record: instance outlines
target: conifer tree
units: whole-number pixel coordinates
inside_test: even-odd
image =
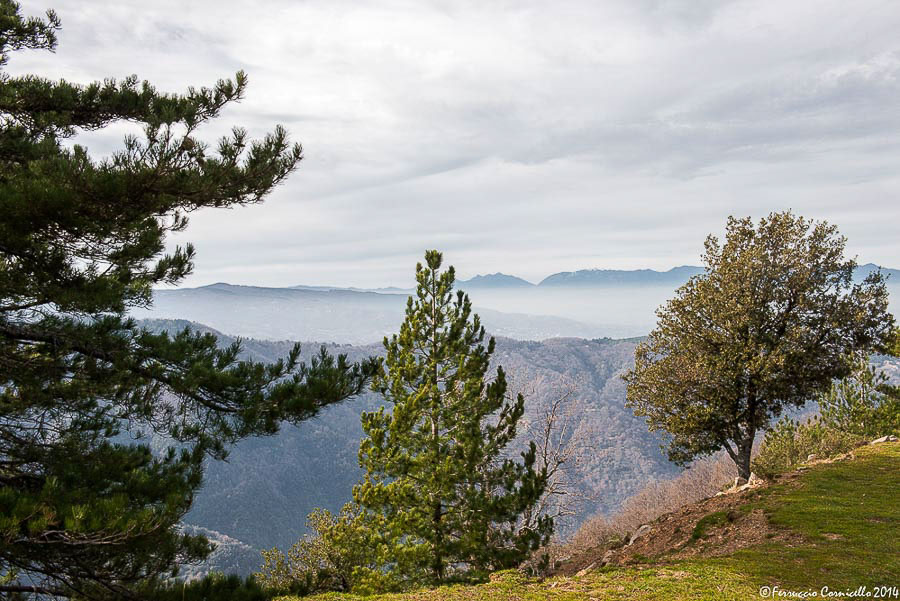
[[[817,397],[822,422],[835,429],[845,433],[872,438],[900,432],[900,397],[897,393],[897,386],[891,384],[887,375],[864,360],[860,362],[852,374],[840,380],[836,380],[829,389]]]
[[[270,365],[239,361],[240,345],[219,349],[215,337],[184,331],[176,335],[148,331],[126,316],[129,309],[150,304],[154,285],[177,283],[191,271],[194,249],[189,245],[164,255],[165,234],[185,229],[188,213],[206,207],[227,207],[261,201],[301,160],[301,150],[281,128],[257,142],[237,128],[212,151],[195,136],[197,129],[242,95],[247,83],[245,75],[182,95],[163,94],[133,77],[82,86],[33,76],[13,77],[0,72],[0,594],[29,593],[86,598],[122,598],[175,570],[179,562],[200,560],[211,550],[205,538],[181,534],[177,527],[201,484],[204,457],[223,458],[229,444],[246,436],[275,433],[283,420],[298,422],[363,389],[375,364],[354,365],[323,352],[302,364],[298,346],[283,360]],[[25,18],[16,2],[0,0],[0,68],[20,49],[55,50],[59,20],[52,11],[43,18]],[[83,147],[66,143],[76,134],[122,121],[143,125],[143,136],[126,137],[123,149],[100,161]],[[133,439],[140,433],[161,433],[177,446],[159,455]]]
[[[520,517],[539,500],[546,483],[546,473],[534,471],[536,451],[533,442],[518,462],[504,456],[504,450],[515,437],[517,424],[524,411],[524,398],[507,399],[507,381],[501,366],[492,380],[486,380],[495,346],[493,337],[484,345],[485,333],[477,315],[473,315],[468,297],[461,291],[453,295],[454,269],[441,272],[442,255],[430,250],[416,269],[417,288],[415,300],[410,296],[400,333],[385,341],[386,354],[383,371],[376,375],[373,385],[393,407],[390,413],[384,409],[362,415],[362,424],[366,437],[360,445],[360,463],[366,471],[364,480],[354,490],[354,499],[375,518],[370,521],[384,532],[387,545],[385,557],[392,571],[405,581],[438,583],[454,578],[514,566],[547,540],[552,529],[552,519],[542,518],[530,528],[521,528]]]

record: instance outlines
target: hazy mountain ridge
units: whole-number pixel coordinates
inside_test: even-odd
[[[704,268],[693,266],[679,266],[666,271],[658,271],[649,269],[631,270],[617,270],[595,269],[556,273],[539,282],[539,286],[604,286],[625,284],[632,285],[671,284],[677,286],[687,281],[690,277],[703,273]]]
[[[462,289],[466,290],[482,288],[528,288],[536,286],[533,283],[516,276],[501,273],[497,273],[484,275],[477,275],[467,280],[457,281],[457,286]]]
[[[495,334],[521,340],[542,340],[560,337],[600,338],[625,338],[649,334],[656,321],[655,310],[673,296],[677,287],[699,268],[687,266],[666,272],[594,270],[555,275],[557,284],[534,285],[523,280],[502,274],[480,276],[457,284],[468,292],[486,327]],[[395,331],[403,319],[408,293],[393,289],[366,290],[312,286],[275,288],[218,283],[204,287],[154,291],[154,306],[132,312],[138,318],[189,319],[235,335],[266,339],[316,340],[358,344],[378,342]],[[888,277],[892,311],[900,314],[900,270],[882,270]],[[868,263],[857,270],[858,280],[878,267]]]
[[[882,267],[871,263],[866,263],[866,264],[858,266],[854,273],[854,279],[859,281],[864,279],[873,272],[880,271],[887,279],[889,283],[894,284],[900,283],[900,269],[894,269]]]
[[[476,276],[458,283],[461,288],[497,288],[513,286],[523,287],[540,286],[589,286],[673,284],[677,286],[683,284],[691,277],[704,273],[705,269],[699,266],[683,265],[664,271],[649,269],[626,270],[606,269],[587,269],[570,272],[559,272],[548,276],[535,285],[517,276],[500,273]],[[873,272],[879,270],[894,284],[900,277],[900,270],[887,268],[869,263],[857,267],[853,278],[860,281]]]
[[[457,287],[464,289],[501,288],[529,288],[541,286],[643,284],[680,284],[686,282],[689,277],[703,273],[705,268],[698,266],[684,265],[661,271],[650,269],[622,270],[610,269],[586,269],[569,272],[560,272],[549,275],[536,284],[518,276],[499,272],[491,274],[479,274],[467,279],[457,281]],[[292,289],[319,291],[344,291],[386,294],[413,294],[414,289],[393,286],[370,288],[299,284],[286,287]],[[854,274],[855,280],[861,280],[874,271],[879,270],[891,281],[896,282],[900,277],[900,269],[885,268],[872,263],[868,263],[858,266]],[[211,287],[231,285],[224,283],[215,283]]]
[[[396,331],[403,319],[406,305],[406,295],[334,289],[276,288],[215,284],[210,286],[155,291],[153,307],[132,313],[139,318],[184,319],[203,323],[218,330],[236,335],[276,340],[281,339],[334,341],[342,343],[365,344],[379,341]],[[486,327],[495,334],[518,339],[543,339],[559,337],[595,337],[604,334],[603,328],[564,317],[503,312],[481,307],[475,307]]]
[[[257,570],[262,563],[260,550],[232,537],[210,529],[188,524],[182,524],[181,529],[184,533],[192,535],[201,535],[214,544],[215,548],[206,561],[200,564],[190,564],[181,566],[178,576],[188,581],[205,576],[213,569],[227,574],[234,573],[249,573]]]

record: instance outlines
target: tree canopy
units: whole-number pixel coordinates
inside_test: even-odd
[[[756,225],[749,219],[729,218],[724,245],[714,236],[707,237],[704,256],[705,272],[690,279],[658,312],[658,325],[635,352],[635,368],[626,375],[628,405],[653,428],[669,432],[669,458],[680,463],[725,448],[737,465],[741,476],[749,477],[751,448],[756,434],[787,408],[800,407],[830,386],[833,380],[848,375],[859,359],[888,344],[894,320],[887,310],[888,296],[881,273],[875,271],[862,282],[854,282],[855,260],[844,258],[845,240],[833,225],[807,220],[788,212],[770,214]]]
[[[191,272],[194,249],[190,244],[165,253],[165,235],[186,228],[191,211],[259,202],[298,166],[303,154],[281,127],[258,141],[237,127],[213,149],[195,136],[198,129],[243,95],[248,81],[242,72],[209,88],[189,88],[185,94],[164,94],[134,76],[84,85],[1,72],[0,77],[0,591],[34,591],[66,596],[125,597],[132,586],[172,572],[180,562],[200,560],[210,551],[206,539],[181,534],[176,526],[201,484],[203,457],[224,457],[229,444],[246,436],[275,433],[282,421],[299,422],[363,389],[375,366],[371,361],[357,366],[322,352],[303,363],[298,345],[284,360],[267,365],[240,360],[240,344],[220,349],[214,336],[184,331],[175,335],[150,332],[128,317],[128,309],[150,305],[154,286],[177,283]],[[17,2],[0,0],[0,67],[19,49],[55,50],[59,18],[51,11],[41,18],[23,16]],[[73,137],[123,120],[142,126],[143,136],[127,136],[122,149],[105,158],[95,158]],[[169,451],[155,453],[136,437],[154,433],[171,442]]]

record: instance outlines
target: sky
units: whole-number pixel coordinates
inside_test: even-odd
[[[62,21],[58,51],[14,54],[6,70],[80,82],[135,74],[165,91],[180,92],[246,71],[251,82],[246,97],[201,132],[210,143],[238,124],[260,137],[281,123],[305,149],[299,169],[261,205],[196,212],[188,229],[169,243],[194,242],[198,252],[195,271],[183,284],[410,286],[415,266],[427,248],[441,249],[460,277],[500,271],[537,281],[552,273],[580,269],[663,269],[700,262],[704,237],[723,232],[728,215],[760,217],[781,209],[838,224],[851,256],[888,267],[900,267],[900,5],[896,1],[762,0],[379,1],[311,0],[229,1],[29,0],[21,4],[29,15],[54,7]],[[118,147],[129,126],[119,125],[78,138],[97,157]]]

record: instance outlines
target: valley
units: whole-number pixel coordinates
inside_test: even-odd
[[[567,476],[579,501],[572,514],[559,522],[558,533],[565,537],[590,515],[614,512],[624,500],[651,481],[670,477],[679,471],[660,451],[661,437],[648,432],[645,423],[624,406],[626,386],[619,376],[632,366],[637,337],[618,338],[616,334],[646,334],[654,324],[653,312],[695,268],[679,268],[669,272],[637,271],[557,274],[538,285],[498,273],[458,283],[479,305],[508,308],[512,313],[476,306],[488,331],[499,337],[495,364],[504,366],[514,391],[526,395],[525,429],[539,422],[550,406],[558,399],[573,424],[563,435],[563,443],[583,444]],[[356,458],[361,435],[359,414],[382,406],[382,397],[370,392],[323,411],[319,416],[298,426],[285,425],[275,437],[246,439],[234,447],[227,462],[208,462],[204,486],[184,521],[187,531],[207,534],[219,547],[205,564],[184,568],[184,575],[201,575],[213,569],[247,575],[259,567],[260,550],[276,546],[286,549],[306,531],[305,516],[317,506],[334,511],[350,499],[352,488],[362,474]],[[380,340],[394,332],[402,320],[408,291],[401,289],[369,290],[304,286],[270,288],[216,284],[211,286],[156,291],[152,310],[135,312],[151,330],[177,331],[185,327],[214,333],[225,346],[241,336],[244,358],[270,363],[286,355],[295,340],[302,341],[305,357],[324,344],[332,354],[344,353],[353,361],[384,352]],[[898,365],[889,361],[882,366],[895,379]],[[893,306],[900,297],[900,285],[891,284]],[[860,279],[874,265],[858,269]],[[600,325],[602,318],[618,325]]]
[[[226,462],[208,461],[204,484],[184,522],[191,527],[213,532],[221,547],[206,565],[186,569],[186,575],[216,569],[246,574],[259,567],[259,550],[276,546],[287,548],[305,531],[305,517],[315,506],[335,510],[347,501],[361,473],[356,460],[361,431],[359,414],[383,405],[380,395],[368,393],[330,408],[298,427],[285,425],[277,436],[246,439],[233,448]],[[661,438],[648,432],[644,423],[624,407],[624,384],[619,377],[631,364],[636,340],[586,339],[554,339],[541,342],[499,338],[495,359],[509,375],[511,392],[522,392],[527,399],[523,426],[538,421],[553,401],[566,395],[563,407],[573,415],[572,426],[564,439],[588,440],[570,474],[575,492],[584,498],[576,513],[560,524],[562,532],[570,531],[588,515],[615,510],[622,501],[650,481],[678,473],[659,450]],[[273,361],[289,352],[292,342],[244,339],[244,356],[259,361]],[[383,352],[380,345],[330,345],[326,345],[331,353],[344,353],[354,360]],[[151,329],[174,331],[189,326],[202,331],[210,328],[182,321],[152,320],[143,323]],[[318,344],[306,343],[303,348],[306,356],[320,348]],[[235,340],[230,336],[215,332],[224,346]]]

